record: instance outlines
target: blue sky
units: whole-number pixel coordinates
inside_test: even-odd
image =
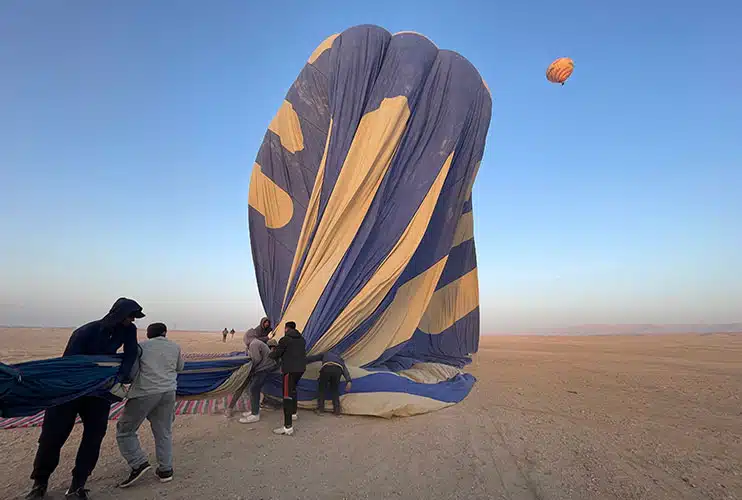
[[[742,4],[733,1],[515,2],[344,1],[272,2],[169,0],[34,2],[4,0],[0,12],[0,324],[73,325],[100,316],[120,294],[138,299],[152,318],[180,328],[247,327],[261,314],[250,255],[246,213],[249,172],[267,125],[313,48],[328,35],[361,23],[379,24],[391,31],[415,30],[472,60],[492,89],[494,100],[487,150],[475,188],[475,211],[484,329],[497,332],[586,323],[742,321],[742,65],[742,35],[737,25],[742,16]],[[543,76],[547,64],[560,55],[574,58],[577,70],[565,87],[548,84]]]

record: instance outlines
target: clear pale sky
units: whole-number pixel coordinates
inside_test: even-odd
[[[381,25],[390,31],[415,30],[472,60],[492,89],[494,102],[487,149],[475,188],[475,215],[484,331],[499,331],[588,323],[742,321],[742,30],[742,3],[735,1],[480,1],[289,1],[277,2],[161,0],[35,2],[3,0],[0,11],[0,324],[73,326],[101,316],[119,295],[131,296],[142,303],[150,321],[161,320],[179,328],[251,327],[261,313],[249,247],[246,195],[251,167],[268,123],[314,47],[328,35],[363,22]],[[545,66],[561,55],[575,59],[576,72],[564,88],[545,82]]]

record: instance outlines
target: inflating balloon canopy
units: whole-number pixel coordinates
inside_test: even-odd
[[[407,32],[393,35],[378,26],[356,26],[324,40],[312,53],[269,126],[253,167],[249,193],[249,224],[253,258],[261,301],[280,338],[285,321],[295,321],[305,337],[310,354],[331,350],[343,356],[353,377],[353,390],[341,398],[344,413],[387,416],[423,413],[459,402],[469,393],[475,379],[462,371],[479,347],[479,300],[471,198],[472,188],[483,153],[491,115],[491,97],[487,86],[471,63],[455,52],[439,49],[423,35]],[[318,366],[310,366],[299,386],[299,401],[308,404],[315,396]],[[280,396],[280,381],[274,380],[265,391]]]

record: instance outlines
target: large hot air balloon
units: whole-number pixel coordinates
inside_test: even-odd
[[[253,259],[262,303],[280,338],[285,321],[295,321],[305,337],[310,355],[332,350],[344,357],[354,380],[352,390],[341,398],[344,413],[385,416],[418,414],[454,404],[466,397],[476,379],[462,370],[479,347],[479,299],[471,195],[476,173],[483,155],[491,114],[491,93],[475,68],[461,54],[437,48],[428,38],[409,31],[393,35],[378,26],[363,25],[329,37],[314,50],[270,124],[253,168],[249,193],[249,224]],[[300,407],[315,398],[318,367],[311,364],[299,385]],[[280,382],[277,378],[266,386],[266,393],[280,397]]]
[[[547,69],[546,74],[547,79],[551,82],[563,85],[573,72],[574,68],[574,63],[572,59],[564,57],[557,59],[551,63]]]

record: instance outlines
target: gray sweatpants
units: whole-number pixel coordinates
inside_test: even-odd
[[[131,468],[136,469],[148,461],[147,456],[142,449],[137,434],[139,428],[145,419],[149,420],[155,443],[156,455],[160,471],[172,471],[172,426],[175,416],[174,412],[176,400],[175,391],[139,397],[127,401],[122,415],[117,424],[117,441],[120,452]]]

